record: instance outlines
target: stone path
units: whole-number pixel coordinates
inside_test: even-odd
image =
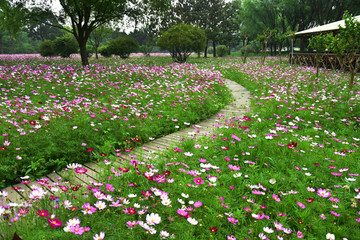
[[[190,127],[154,140],[139,147],[134,149],[131,153],[131,155],[141,155],[143,160],[156,158],[157,154],[174,144],[178,143],[180,139],[193,138],[214,132],[215,126],[225,119],[240,118],[244,116],[246,112],[250,111],[250,105],[249,92],[242,86],[232,81],[227,80],[226,84],[229,89],[231,89],[234,100],[219,112],[210,118]],[[2,197],[0,195],[0,204],[3,205],[7,203],[19,203],[28,199],[27,197],[31,191],[31,186],[40,184],[33,182],[29,184],[19,184],[5,188],[4,190],[9,193],[4,202],[1,202]],[[91,181],[97,181],[96,176],[100,169],[97,162],[91,162],[83,165],[87,170],[86,174],[73,174],[70,182],[74,185],[87,185]],[[64,178],[64,172],[53,173],[43,177],[48,179],[48,183],[59,181],[58,178]],[[129,159],[129,154],[123,153],[120,158],[120,161]],[[46,190],[51,193],[51,189],[47,188]]]

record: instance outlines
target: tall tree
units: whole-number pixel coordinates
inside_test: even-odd
[[[60,24],[53,25],[73,34],[79,44],[81,60],[83,65],[89,65],[88,56],[86,48],[86,44],[92,32],[99,27],[112,21],[116,22],[122,19],[126,16],[131,19],[137,19],[147,9],[163,10],[167,5],[167,0],[102,0],[59,0],[62,10],[58,13],[52,11],[57,20]],[[48,2],[50,1],[42,0],[40,2],[42,8],[48,12],[51,8]],[[70,30],[64,27],[61,24],[65,24],[65,19],[69,21],[71,26]],[[40,20],[43,16],[37,13],[36,17]],[[35,0],[35,4],[39,2]]]

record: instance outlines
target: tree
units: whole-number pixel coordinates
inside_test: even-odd
[[[286,35],[282,33],[276,33],[275,36],[275,40],[278,46],[278,51],[280,59],[280,65],[281,63],[281,55],[283,46],[286,40]]]
[[[79,48],[77,41],[75,40],[73,36],[68,34],[69,35],[67,35],[63,37],[57,37],[54,41],[54,45],[55,53],[63,58],[69,58],[71,54],[77,53]]]
[[[197,52],[204,48],[206,39],[205,33],[202,29],[186,24],[178,24],[168,30],[162,34],[158,40],[157,45],[164,49],[169,51],[174,61],[182,63],[185,62],[192,52]]]
[[[3,0],[1,1],[0,2],[0,22],[4,29],[8,31],[12,38],[15,39],[17,34],[19,33],[21,29],[24,25],[26,21],[28,12],[27,11],[24,7],[24,4],[21,2],[10,3],[10,2]]]
[[[125,59],[129,57],[131,53],[135,52],[139,49],[139,45],[136,39],[130,36],[127,36],[123,37],[119,37],[115,39],[111,40],[106,48],[106,55],[110,55],[113,54],[119,56],[123,59]]]
[[[62,10],[59,14],[53,13],[59,23],[52,25],[72,33],[79,44],[81,60],[83,65],[88,65],[88,56],[86,48],[86,45],[91,33],[96,29],[101,26],[112,21],[117,21],[127,16],[132,19],[136,19],[140,17],[142,12],[146,12],[145,9],[158,9],[165,10],[167,0],[143,0],[145,1],[127,0],[59,0]],[[41,0],[41,5],[45,12],[51,9],[48,1]],[[71,25],[71,29],[69,30],[59,24],[65,24],[65,19],[68,19]],[[44,16],[42,14],[32,15],[39,20]]]
[[[98,58],[98,49],[101,43],[109,37],[112,32],[112,29],[108,27],[104,26],[100,26],[91,33],[90,36],[89,41],[90,39],[90,43],[93,47],[95,51],[95,54],[97,60]]]
[[[318,35],[314,36],[309,39],[309,43],[308,47],[316,51],[315,59],[316,63],[316,78],[318,78],[319,70],[319,65],[322,61],[322,57],[321,54],[330,49],[331,45],[334,40],[334,37],[331,35],[333,34],[326,34],[322,35]]]
[[[356,53],[360,51],[360,22],[355,20],[355,18],[351,16],[347,11],[344,17],[345,23],[345,27],[339,26],[339,34],[335,36],[333,43],[333,50],[339,55],[341,55],[340,59],[340,64],[348,68],[350,72],[350,83],[349,85],[350,89],[353,87],[355,75],[360,69],[360,58],[356,57]]]
[[[216,45],[219,40],[219,36],[227,30],[221,30],[221,26],[229,27],[223,23],[234,14],[235,9],[229,9],[234,4],[226,4],[224,0],[183,0],[181,1],[174,1],[173,5],[171,9],[162,21],[164,23],[165,29],[173,26],[180,23],[184,23],[197,26],[205,31],[206,37],[206,43],[204,49],[204,57],[208,57],[207,56],[208,41],[211,40],[213,45],[214,53],[214,57],[216,57]]]

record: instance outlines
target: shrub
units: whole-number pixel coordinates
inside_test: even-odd
[[[204,49],[206,40],[205,33],[202,29],[186,24],[179,24],[165,31],[158,40],[157,45],[164,49],[169,51],[174,61],[182,63],[186,61],[187,57],[193,52],[198,52]]]
[[[105,55],[111,56],[113,54],[119,56],[124,59],[128,58],[129,57],[131,53],[135,52],[139,49],[139,45],[136,39],[130,36],[126,36],[124,37],[119,37],[110,41],[105,49]]]
[[[209,47],[207,50],[208,55],[209,54],[213,54],[214,50],[213,52],[213,47]]]
[[[153,48],[153,46],[141,45],[139,49],[142,54],[143,52],[144,56],[149,57],[150,57],[150,53],[152,52]]]
[[[50,57],[55,56],[57,55],[55,49],[55,45],[53,41],[50,40],[46,40],[40,44],[40,49],[39,49],[41,56],[46,57]]]
[[[79,47],[77,42],[73,37],[69,36],[65,36],[63,37],[57,37],[54,41],[55,47],[55,51],[57,54],[58,55],[64,58],[66,58],[70,57],[71,54],[79,52],[78,51]]]
[[[107,57],[111,57],[112,54],[110,52],[108,46],[101,46],[99,49],[99,53],[104,57],[109,58]]]
[[[228,55],[228,50],[229,50],[225,45],[221,45],[217,47],[216,46],[216,51],[219,57],[223,57]]]

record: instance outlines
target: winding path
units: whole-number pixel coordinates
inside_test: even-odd
[[[154,140],[134,149],[131,153],[131,155],[139,154],[144,159],[156,158],[157,154],[173,144],[178,143],[180,139],[187,138],[195,138],[203,135],[212,133],[218,123],[225,119],[238,118],[243,117],[246,112],[250,111],[249,105],[250,107],[249,91],[240,85],[228,79],[226,82],[227,87],[232,91],[233,101],[212,117],[195,125],[197,129],[190,127]],[[8,192],[9,194],[5,201],[1,202],[0,199],[0,204],[6,204],[7,202],[18,203],[22,202],[27,199],[27,197],[31,191],[31,187],[33,184],[38,185],[37,183],[31,183],[29,184],[19,184],[5,188],[4,190]],[[95,177],[100,170],[100,166],[95,162],[91,162],[83,165],[88,171],[84,174],[74,174],[72,185],[77,184],[83,185],[87,184],[91,181],[99,181]],[[64,174],[60,172],[61,173],[53,173],[43,177],[49,179],[48,183],[59,181],[58,179]],[[120,160],[125,160],[130,159],[128,155],[124,153],[121,155]],[[51,189],[47,189],[51,193]]]

